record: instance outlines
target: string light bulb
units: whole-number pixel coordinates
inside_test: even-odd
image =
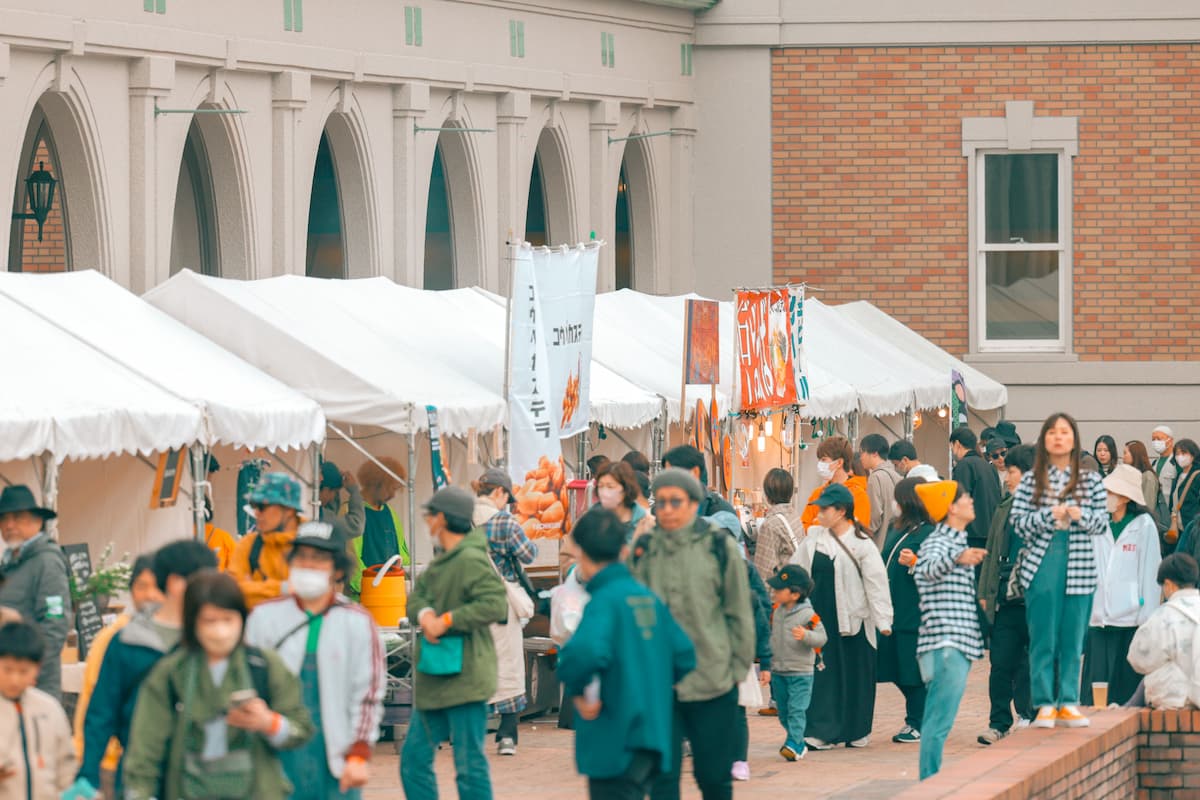
[[[937,412],[939,419],[945,419],[949,413],[945,407],[940,407]]]
[[[773,435],[773,424],[771,416],[767,416],[764,425],[765,435],[769,437]]]
[[[758,430],[757,441],[757,451],[761,453],[765,452],[766,446],[766,438],[764,434],[764,429],[762,424],[760,423]]]

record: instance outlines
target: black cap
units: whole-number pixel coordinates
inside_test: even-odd
[[[502,488],[508,492],[509,503],[515,502],[515,497],[513,493],[513,487],[511,478],[507,471],[497,468],[489,468],[482,475],[479,480],[479,484]]]
[[[474,512],[475,500],[471,493],[459,487],[453,486],[447,486],[437,491],[433,496],[423,507],[426,513],[431,514],[441,513],[470,521]]]
[[[306,546],[333,553],[346,551],[346,543],[341,533],[331,524],[326,522],[310,521],[300,525],[293,543],[293,547]]]
[[[340,469],[334,462],[328,461],[323,461],[321,465],[321,479],[320,488],[324,489],[339,490],[343,488],[344,482]]]
[[[786,564],[778,569],[773,577],[767,580],[767,585],[775,590],[792,589],[806,593],[811,591],[813,583],[811,578],[803,567],[793,564]]]

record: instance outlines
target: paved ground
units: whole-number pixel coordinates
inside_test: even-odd
[[[752,781],[735,785],[736,797],[777,798],[783,791],[790,800],[808,800],[812,798],[853,798],[857,800],[884,800],[917,782],[917,745],[893,745],[890,737],[903,726],[903,698],[893,686],[879,686],[872,745],[867,748],[813,752],[796,764],[785,763],[776,753],[783,734],[775,718],[750,717]],[[577,800],[586,796],[585,783],[575,772],[573,757],[573,733],[557,729],[553,718],[522,724],[520,749],[516,758],[491,757],[493,782],[497,799],[536,797],[540,800]],[[988,705],[986,684],[988,665],[986,660],[976,663],[969,677],[967,693],[944,754],[947,764],[982,748],[974,738],[986,728]],[[372,762],[374,776],[365,798],[398,797],[398,760],[388,744]],[[440,752],[437,767],[443,798],[457,797],[453,784],[453,767],[448,752]],[[683,798],[699,798],[692,781],[685,775]]]

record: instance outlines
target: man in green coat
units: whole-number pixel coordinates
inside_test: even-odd
[[[424,517],[438,554],[422,572],[408,600],[409,620],[420,627],[421,636],[417,642],[414,707],[401,759],[401,778],[407,800],[436,800],[438,794],[433,765],[437,745],[452,740],[459,797],[474,800],[491,800],[493,795],[484,744],[487,716],[487,702],[498,686],[498,665],[489,625],[507,621],[508,602],[505,587],[487,555],[487,544],[482,529],[472,530],[473,494],[455,486],[440,489],[424,507]]]
[[[746,564],[733,538],[723,529],[698,516],[699,503],[706,498],[704,489],[693,474],[677,469],[665,469],[656,476],[652,486],[656,524],[643,551],[638,545],[631,557],[633,574],[660,597],[695,647],[697,668],[676,685],[674,749],[671,761],[673,770],[656,780],[652,794],[655,800],[673,800],[680,795],[680,750],[684,735],[692,745],[695,777],[704,800],[732,800],[732,772],[737,741],[732,733],[740,723],[737,684],[748,677],[755,650],[755,629]]]

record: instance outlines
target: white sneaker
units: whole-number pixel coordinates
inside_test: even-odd
[[[833,749],[834,745],[814,737],[805,737],[805,743],[808,749],[820,751]]]
[[[1019,730],[1028,729],[1031,725],[1031,720],[1023,718],[1018,718],[1013,727],[1013,730]]]
[[[847,746],[853,748],[864,748],[868,746],[870,741],[869,735],[849,742]]]
[[[734,780],[740,782],[749,781],[751,776],[749,764],[744,761],[736,761],[732,767],[731,774]]]
[[[516,744],[514,740],[510,738],[502,738],[498,744],[498,755],[503,756],[515,756],[516,752]]]

